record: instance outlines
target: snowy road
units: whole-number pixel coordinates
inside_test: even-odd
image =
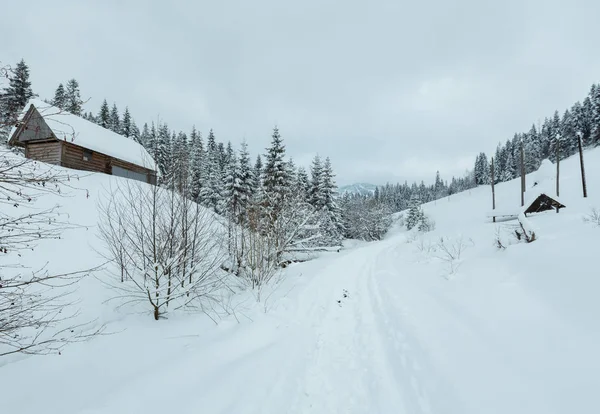
[[[132,330],[70,347],[62,357],[31,358],[1,368],[0,384],[3,388],[10,383],[11,393],[3,398],[11,414],[42,412],[67,414],[134,413],[292,413],[423,413],[538,413],[589,412],[600,364],[594,357],[598,331],[578,330],[560,319],[548,303],[539,302],[509,277],[487,278],[486,283],[467,278],[450,281],[436,273],[434,265],[415,261],[414,249],[401,235],[294,267],[291,271],[308,275],[268,313],[260,315],[252,322],[232,325],[185,336],[195,328],[186,320],[180,337],[156,329],[157,324],[148,322],[149,332]],[[496,273],[504,276],[515,272],[495,262]],[[26,397],[30,389],[42,390],[39,400]],[[37,374],[29,379],[20,374],[28,369]]]

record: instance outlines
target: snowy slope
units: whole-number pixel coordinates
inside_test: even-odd
[[[105,316],[114,334],[68,347],[62,355],[29,357],[0,366],[0,387],[3,391],[2,412],[13,413],[254,413],[600,413],[596,395],[600,385],[598,348],[600,344],[597,256],[600,228],[581,220],[593,205],[600,208],[600,149],[585,152],[590,198],[582,199],[578,163],[575,157],[561,163],[561,200],[567,207],[558,214],[551,212],[529,217],[539,239],[531,244],[510,244],[510,222],[493,224],[485,215],[491,206],[491,190],[485,186],[425,205],[424,210],[436,221],[436,230],[419,237],[396,228],[386,240],[335,253],[310,262],[291,266],[267,303],[268,313],[248,299],[237,304],[235,314],[216,327],[204,316],[180,316],[156,323],[146,315],[120,314],[98,300],[104,295],[97,285],[81,292],[86,306]],[[93,260],[94,234],[78,230],[66,241],[82,261]],[[74,218],[93,221],[90,205],[108,178],[95,174],[84,181],[91,190],[89,210],[80,207],[89,200],[72,203]],[[519,179],[496,186],[498,208],[511,209],[520,207]],[[449,250],[462,238],[464,249],[459,260],[449,264],[440,249],[440,236]],[[509,247],[501,251],[494,246],[497,232]],[[57,249],[58,259],[71,255]],[[528,185],[533,184],[534,173],[528,176]]]
[[[364,183],[357,183],[349,185],[338,187],[338,194],[342,196],[347,193],[349,194],[372,195],[374,192],[377,186],[372,184]]]

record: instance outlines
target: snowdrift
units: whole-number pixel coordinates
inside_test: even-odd
[[[180,315],[157,323],[146,315],[118,311],[103,301],[111,295],[96,279],[88,279],[78,291],[85,317],[99,317],[113,334],[67,347],[61,355],[21,357],[0,365],[0,387],[3,391],[3,413],[199,413],[335,413],[533,413],[600,412],[597,400],[600,338],[597,255],[600,227],[583,219],[595,207],[600,209],[600,149],[585,151],[589,199],[582,198],[578,157],[561,161],[561,201],[567,208],[528,216],[537,238],[533,243],[520,242],[512,235],[515,222],[493,223],[484,215],[491,209],[491,188],[484,186],[423,205],[424,212],[436,222],[436,230],[421,235],[396,227],[383,242],[364,244],[305,263],[288,266],[278,287],[257,307],[250,296],[236,295],[232,313],[217,326],[204,315]],[[90,226],[67,232],[62,240],[42,245],[24,260],[34,266],[45,262],[58,271],[103,263],[94,227],[97,219],[96,203],[103,188],[119,178],[91,174],[76,181],[85,191],[60,200],[74,222]],[[495,186],[498,210],[520,210],[520,179]],[[544,165],[545,172],[527,176],[527,195],[538,191],[535,179],[549,181],[551,166]]]

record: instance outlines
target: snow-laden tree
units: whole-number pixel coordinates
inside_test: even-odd
[[[318,209],[321,203],[320,198],[320,193],[319,188],[321,184],[322,165],[320,157],[317,155],[313,158],[310,169],[311,174],[310,191],[310,203]]]
[[[226,251],[223,241],[223,229],[219,221],[205,208],[176,192],[160,186],[151,186],[131,180],[125,180],[103,198],[101,209],[100,234],[108,252],[107,258],[112,264],[111,269],[115,276],[110,285],[118,292],[114,299],[124,304],[146,303],[154,319],[158,320],[166,314],[178,310],[190,310],[207,311],[209,303],[219,300],[218,293],[224,286],[224,275],[220,268],[225,258]]]
[[[2,65],[2,74],[8,78],[8,82],[0,91],[0,138],[6,139],[10,130],[16,123],[20,112],[31,98],[36,96],[33,92],[29,76],[29,69],[24,60],[21,60],[12,71]]]
[[[424,214],[422,210],[420,204],[420,200],[415,197],[411,201],[411,205],[409,211],[408,210],[405,220],[405,224],[408,231],[418,226],[423,219],[424,218]]]
[[[72,79],[67,82],[65,93],[65,104],[64,109],[69,112],[75,115],[80,116],[82,115],[83,100],[81,99],[79,85],[75,79]]]
[[[198,201],[201,191],[204,186],[203,164],[205,159],[204,147],[201,133],[197,131],[195,127],[193,127],[190,136],[190,145],[191,159],[190,170],[191,180],[190,195],[193,200]]]
[[[53,106],[54,106],[61,109],[65,109],[66,105],[66,96],[65,89],[62,83],[60,83],[55,92],[54,97],[51,102]]]
[[[289,184],[285,159],[285,147],[277,126],[273,130],[271,145],[268,150],[265,160],[265,165],[263,173],[263,189],[265,205],[273,219],[276,219],[278,214],[282,210],[285,200],[285,195]]]
[[[102,126],[103,128],[110,129],[111,123],[110,110],[107,103],[106,99],[104,99],[97,116],[97,121],[98,125]]]
[[[591,136],[590,143],[595,144],[600,143],[600,85],[593,84],[591,88],[589,95],[590,100],[591,104],[591,114],[590,118],[591,130]]]
[[[389,229],[392,223],[391,210],[386,204],[371,197],[360,195],[355,195],[345,194],[341,200],[341,205],[344,234],[345,237],[351,239],[358,239],[368,241],[372,241],[381,240]]]
[[[310,202],[311,187],[308,175],[304,167],[300,166],[296,172],[296,177],[294,185],[294,192],[299,195],[300,199],[305,202]]]
[[[206,152],[205,160],[203,163],[202,176],[204,177],[203,182],[203,187],[201,188],[199,197],[202,205],[211,208],[213,211],[218,212],[223,203],[223,190],[224,182],[222,164],[222,154],[218,147],[212,128],[207,138]]]
[[[262,199],[263,187],[263,165],[261,156],[262,155],[258,154],[253,169],[253,177],[254,177],[252,185],[252,189],[253,199],[257,202]]]
[[[133,128],[133,122],[128,107],[126,107],[122,117],[122,119],[120,127],[121,127],[119,133],[124,136],[128,138],[132,138],[134,133]]]
[[[109,115],[109,129],[119,134],[121,133],[121,123],[118,109],[115,103],[113,103],[113,105]]]

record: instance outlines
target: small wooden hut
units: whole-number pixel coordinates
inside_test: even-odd
[[[555,210],[558,212],[562,208],[566,208],[563,204],[555,198],[551,197],[544,193],[540,193],[537,197],[533,198],[531,202],[527,204],[524,212],[526,216],[528,214],[551,210]]]
[[[152,184],[156,184],[156,171],[155,162],[143,146],[133,140],[115,133],[98,125],[39,100],[31,100],[25,108],[24,113],[9,140],[9,145],[23,147],[27,158],[78,170],[98,172],[134,179]]]

